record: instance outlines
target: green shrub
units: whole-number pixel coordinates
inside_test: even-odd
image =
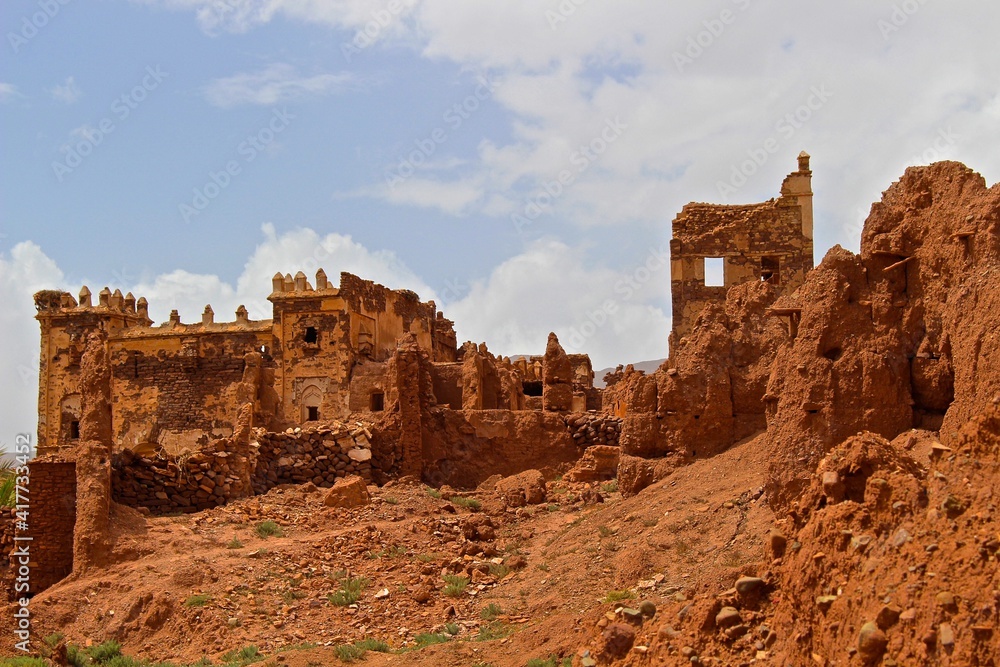
[[[606,602],[615,602],[627,599],[631,599],[634,598],[634,593],[629,590],[622,590],[618,591],[612,590],[607,593],[603,601]]]
[[[457,597],[463,594],[469,582],[467,577],[456,575],[444,575],[444,578],[446,585],[442,591],[444,595],[452,597]]]
[[[461,629],[459,625],[453,622],[445,623],[444,629],[445,633],[449,635],[454,636],[458,634]]]
[[[193,594],[184,602],[185,606],[192,607],[202,607],[208,604],[212,599],[211,595],[202,593],[204,594]]]
[[[279,537],[283,537],[283,529],[276,523],[274,521],[268,520],[257,525],[255,529],[258,536],[265,539],[272,536]]]
[[[602,485],[601,488],[604,492],[609,493],[614,493],[618,491],[618,483],[616,479],[608,482]]]
[[[426,493],[431,497],[437,499],[441,499],[442,495],[439,490],[429,487],[425,487]]]
[[[93,646],[86,651],[92,661],[99,664],[107,662],[116,657],[121,656],[121,644],[114,640],[109,640],[101,644]]]

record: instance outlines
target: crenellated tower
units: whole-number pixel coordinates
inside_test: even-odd
[[[79,390],[80,364],[87,338],[90,333],[98,331],[110,336],[135,327],[148,327],[151,323],[145,298],[136,299],[131,293],[124,295],[117,288],[113,294],[106,286],[99,294],[96,306],[88,286],[82,286],[78,300],[69,293],[55,290],[40,291],[33,296],[41,329],[40,348],[38,432],[38,455],[57,453],[61,449],[72,447],[79,436],[80,396]]]

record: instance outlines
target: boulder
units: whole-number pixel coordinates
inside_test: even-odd
[[[350,476],[339,479],[329,490],[324,499],[324,504],[329,507],[351,508],[365,505],[370,503],[370,496],[364,479],[358,476]]]

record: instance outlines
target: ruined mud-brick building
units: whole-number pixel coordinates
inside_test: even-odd
[[[251,320],[241,305],[232,322],[216,322],[211,306],[206,307],[199,322],[185,324],[175,310],[166,323],[153,326],[146,301],[103,288],[95,304],[86,286],[77,299],[65,292],[44,291],[34,295],[41,332],[38,455],[70,457],[81,436],[81,358],[95,332],[106,350],[111,429],[109,446],[119,465],[119,495],[157,510],[196,510],[253,488],[258,492],[278,482],[311,480],[321,485],[368,465],[361,454],[335,470],[324,469],[353,448],[374,449],[376,469],[386,474],[405,472],[451,482],[468,472],[446,453],[451,445],[428,432],[428,450],[398,451],[400,398],[427,381],[419,402],[423,410],[569,412],[601,409],[601,393],[594,386],[590,359],[585,355],[568,355],[552,339],[545,355],[510,360],[490,354],[485,344],[457,346],[453,323],[411,291],[393,290],[344,272],[336,288],[320,269],[312,285],[305,275],[274,275],[270,297],[274,312],[270,320]],[[164,489],[144,498],[143,488],[164,476],[142,461],[161,456],[227,457],[241,429],[256,428],[253,481],[226,479],[219,490],[209,482],[186,489],[200,496],[189,503],[184,489]],[[337,423],[349,421],[363,426],[347,435]],[[504,429],[472,427],[471,433],[501,433]],[[528,438],[527,448],[544,445],[546,438]],[[527,450],[506,467],[535,455]],[[407,365],[408,354],[418,360],[417,366]],[[305,435],[286,438],[288,429]],[[313,447],[299,441],[314,438]]]
[[[456,362],[456,345],[452,323],[437,312],[433,302],[422,303],[413,292],[391,290],[344,272],[339,289],[329,283],[321,269],[313,287],[301,272],[296,277],[276,275],[273,280],[273,319],[253,321],[241,305],[233,322],[218,323],[209,305],[197,323],[183,323],[175,310],[166,323],[152,327],[146,300],[103,289],[95,305],[86,286],[77,300],[67,293],[44,291],[35,296],[41,339],[38,451],[42,456],[70,447],[79,435],[80,394],[78,389],[81,358],[88,334],[98,331],[104,334],[112,370],[113,447],[142,453],[160,449],[174,453],[193,450],[211,441],[232,435],[240,397],[236,392],[246,372],[248,352],[260,353],[249,361],[259,365],[254,425],[275,429],[323,419],[343,418],[353,411],[379,411],[383,406],[380,382],[368,364],[377,367],[392,355],[397,338],[411,332],[435,362]]]
[[[798,170],[788,175],[782,184],[779,198],[762,203],[745,205],[724,205],[693,203],[686,205],[673,221],[670,245],[671,265],[672,329],[669,346],[671,351],[692,331],[696,318],[710,304],[723,304],[730,287],[750,281],[761,281],[776,286],[781,293],[791,293],[804,282],[806,274],[813,268],[813,212],[809,155],[804,152],[798,156]],[[708,277],[713,262],[721,266],[722,278],[712,285]]]

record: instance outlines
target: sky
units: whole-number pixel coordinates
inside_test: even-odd
[[[816,262],[835,243],[856,251],[869,206],[908,166],[955,158],[980,172],[991,185],[1000,179],[999,4],[982,0],[846,0],[837,3],[719,0],[702,2],[554,0],[3,0],[0,11],[0,331],[0,445],[36,428],[39,332],[31,296],[38,289],[119,288],[149,299],[152,319],[162,322],[175,307],[184,321],[198,321],[206,303],[223,322],[243,303],[254,318],[269,318],[270,277],[276,272],[349,272],[432,299],[456,324],[459,340],[484,341],[499,354],[541,353],[552,330],[570,352],[588,352],[597,368],[666,356],[670,319],[668,252],[670,222],[686,202],[749,203],[773,198],[803,149],[812,154]]]

